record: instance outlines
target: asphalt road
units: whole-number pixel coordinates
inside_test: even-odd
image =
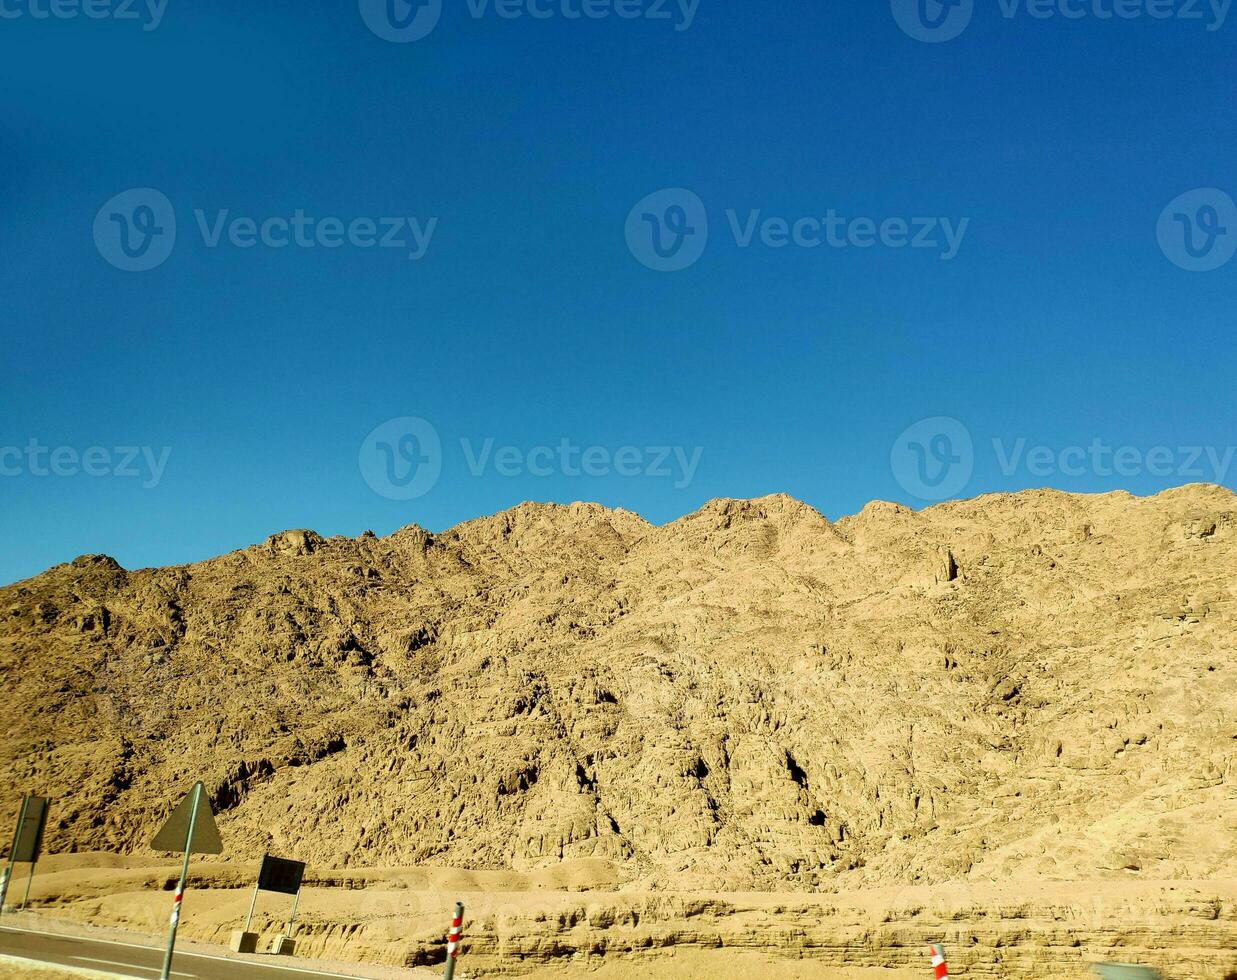
[[[157,980],[161,970],[163,950],[131,944],[88,939],[0,927],[0,954],[148,980]],[[340,977],[345,975],[319,972],[302,965],[294,966],[280,962],[262,963],[218,957],[178,950],[172,962],[172,977],[181,979],[226,980],[237,977],[246,980],[303,980],[309,976]]]

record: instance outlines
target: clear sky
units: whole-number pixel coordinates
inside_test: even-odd
[[[418,0],[269,0],[0,0],[0,358],[0,581],[13,581],[85,552],[106,552],[128,567],[199,560],[298,526],[348,536],[416,523],[435,530],[527,500],[596,500],[664,523],[714,497],[789,492],[836,518],[877,497],[920,507],[937,498],[1039,486],[1145,494],[1190,481],[1233,483],[1237,197],[1237,12],[1211,0],[990,0],[823,3],[613,0]]]

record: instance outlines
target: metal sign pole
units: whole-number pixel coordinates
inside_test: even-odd
[[[15,864],[15,859],[18,843],[18,839],[24,826],[27,809],[29,805],[29,797],[24,797],[18,816],[17,828],[14,835],[14,842],[11,851],[8,865],[4,872],[3,879],[0,883],[0,914],[2,914],[9,883]]]
[[[160,976],[160,980],[169,980],[174,947],[189,864],[198,807],[203,786],[199,782],[195,784],[184,848],[184,855],[180,877],[174,898],[170,920],[168,940]]]
[[[285,934],[290,938],[292,937],[292,933],[293,923],[299,902],[299,887],[297,892],[294,896],[291,912],[289,917]]]
[[[35,863],[31,862],[29,869],[28,877],[27,877],[22,901],[19,907],[19,911],[23,911],[26,907],[29,896],[32,881],[35,870]]]
[[[457,902],[450,932],[448,937],[446,965],[444,975],[444,980],[453,980],[462,926],[462,920],[464,912],[464,904]]]
[[[25,885],[25,891],[19,908],[24,909],[28,902],[30,890],[38,859],[48,811],[48,799],[26,795],[23,799],[9,857],[8,870],[0,884],[0,910],[17,863],[30,864],[29,872]]]
[[[255,884],[253,895],[246,919],[244,930],[247,934],[250,930],[250,927],[258,896],[259,884]]]

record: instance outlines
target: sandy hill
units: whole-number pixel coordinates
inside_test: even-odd
[[[161,819],[196,777],[207,782],[231,858],[250,860],[265,848],[327,867],[436,865],[531,872],[572,858],[600,858],[651,887],[805,890],[958,879],[1234,876],[1237,498],[1223,487],[1193,485],[1144,499],[1037,491],[948,503],[917,512],[879,501],[834,524],[790,497],[715,501],[664,528],[596,505],[527,505],[435,535],[413,526],[386,537],[328,538],[297,530],[200,564],[129,572],[107,557],[88,555],[1,590],[0,813],[12,813],[23,791],[55,797],[49,849],[142,851]]]

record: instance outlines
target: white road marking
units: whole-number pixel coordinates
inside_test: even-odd
[[[248,967],[273,969],[319,977],[338,978],[338,980],[365,980],[367,978],[351,975],[329,973],[279,964],[264,963],[246,959],[239,959],[208,954],[188,952],[177,952],[177,957],[205,959],[236,964],[240,963]],[[159,951],[158,947],[141,944],[45,932],[6,926],[0,926],[0,932],[12,932],[38,936],[46,938],[147,950]]]
[[[123,967],[130,969],[146,970],[157,973],[161,973],[161,967],[146,966],[118,961],[112,961],[83,956],[71,956],[70,959],[92,963]],[[172,971],[172,976],[191,977],[196,977],[196,974]]]

